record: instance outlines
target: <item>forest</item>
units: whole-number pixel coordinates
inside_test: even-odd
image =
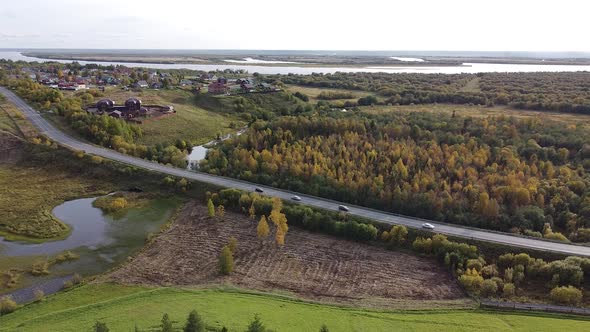
[[[375,73],[339,73],[334,74],[288,75],[270,75],[265,78],[269,81],[280,81],[287,84],[327,88],[337,88],[349,90],[359,90],[372,92],[384,99],[379,103],[376,99],[373,104],[398,105],[443,103],[488,105],[486,106],[505,105],[520,109],[525,109],[590,114],[590,72],[556,73],[545,72],[523,73],[489,73],[467,74],[417,74],[403,73],[397,74]],[[348,107],[359,105],[349,101],[343,106]]]
[[[407,215],[563,241],[590,241],[590,179],[586,171],[590,168],[590,133],[582,126],[532,118],[524,119],[503,116],[483,118],[464,117],[426,112],[400,112],[381,115],[370,115],[358,112],[345,114],[305,115],[280,117],[268,122],[256,121],[245,134],[226,141],[210,151],[200,167],[204,171],[285,188],[296,191]]]

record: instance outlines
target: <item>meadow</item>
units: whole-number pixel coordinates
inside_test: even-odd
[[[183,139],[195,145],[205,143],[216,137],[218,133],[225,134],[236,131],[229,126],[233,121],[236,125],[242,125],[241,121],[234,115],[214,110],[210,110],[194,105],[194,94],[188,90],[180,89],[130,91],[125,91],[115,88],[106,90],[105,95],[121,105],[127,98],[134,97],[140,98],[144,104],[150,104],[169,105],[173,106],[177,113],[175,115],[144,123],[140,125],[143,132],[142,137],[137,139],[136,143],[150,146],[160,143],[173,143],[178,139]],[[97,101],[103,97],[95,99]]]
[[[163,313],[167,312],[177,328],[182,326],[189,311],[196,309],[210,328],[216,330],[227,327],[229,331],[243,331],[255,314],[259,314],[266,327],[275,331],[318,331],[322,324],[326,324],[330,331],[471,331],[582,331],[590,329],[590,321],[583,318],[559,315],[475,310],[435,310],[386,312],[347,307],[332,306],[300,301],[285,296],[222,288],[198,289],[130,287],[112,284],[90,284],[46,298],[41,302],[29,305],[11,314],[0,317],[0,331],[89,331],[97,320],[105,322],[111,331],[133,331],[137,325],[138,331],[149,331],[158,327]]]

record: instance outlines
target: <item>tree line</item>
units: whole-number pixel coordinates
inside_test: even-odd
[[[224,142],[211,149],[201,165],[203,171],[242,179],[412,216],[565,241],[589,241],[590,215],[590,178],[586,171],[590,166],[590,134],[585,127],[531,118],[521,119],[505,116],[476,118],[413,112],[382,115],[351,115],[339,118],[328,116],[281,117],[269,122],[255,122],[247,133]]]
[[[487,105],[508,105],[516,108],[576,113],[590,114],[590,72],[573,72],[495,73],[462,74],[366,73],[339,73],[334,74],[290,75],[271,75],[267,78],[270,82],[279,80],[285,83],[316,87],[368,91],[382,97],[383,101],[373,100],[373,104],[398,105],[442,103]],[[360,99],[357,103],[349,101],[340,106],[351,107],[362,104]],[[466,88],[468,81],[476,87],[472,89]]]

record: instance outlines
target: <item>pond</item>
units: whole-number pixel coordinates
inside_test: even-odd
[[[149,233],[158,232],[161,227],[168,220],[179,203],[178,200],[161,198],[151,200],[143,206],[129,209],[122,215],[115,218],[92,206],[92,202],[97,198],[84,198],[66,202],[53,209],[53,215],[73,228],[71,233],[65,240],[53,241],[37,244],[15,241],[0,240],[0,271],[14,268],[19,269],[27,269],[35,262],[49,259],[58,254],[68,250],[80,255],[79,259],[69,261],[51,266],[49,276],[33,276],[26,273],[18,286],[22,287],[46,283],[49,281],[77,273],[83,276],[87,276],[101,273],[124,261],[143,246]]]
[[[211,141],[203,145],[193,146],[191,152],[187,157],[188,164],[187,165],[187,169],[192,170],[197,170],[199,166],[200,161],[206,158],[206,156],[208,149],[218,143],[218,142],[226,140],[232,137],[241,135],[245,132],[247,128],[242,128],[237,132],[232,134],[232,133],[225,135],[216,140]]]

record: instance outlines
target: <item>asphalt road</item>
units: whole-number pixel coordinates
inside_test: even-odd
[[[308,195],[287,191],[234,179],[180,169],[152,162],[142,159],[122,154],[109,149],[88,144],[68,136],[52,125],[38,113],[12,92],[0,86],[0,92],[18,107],[39,131],[46,136],[64,146],[74,149],[149,170],[229,188],[234,188],[246,191],[252,191],[257,187],[262,188],[265,195],[279,197],[289,201],[294,194],[299,196],[303,199],[299,204],[336,211],[339,205],[343,203]],[[421,228],[424,222],[429,222],[435,226],[434,232],[465,238],[519,247],[566,254],[590,257],[590,247],[542,240],[531,238],[514,236],[509,234],[464,227],[407,217],[357,206],[348,205],[350,214],[375,220],[383,223],[404,225],[411,228]]]

